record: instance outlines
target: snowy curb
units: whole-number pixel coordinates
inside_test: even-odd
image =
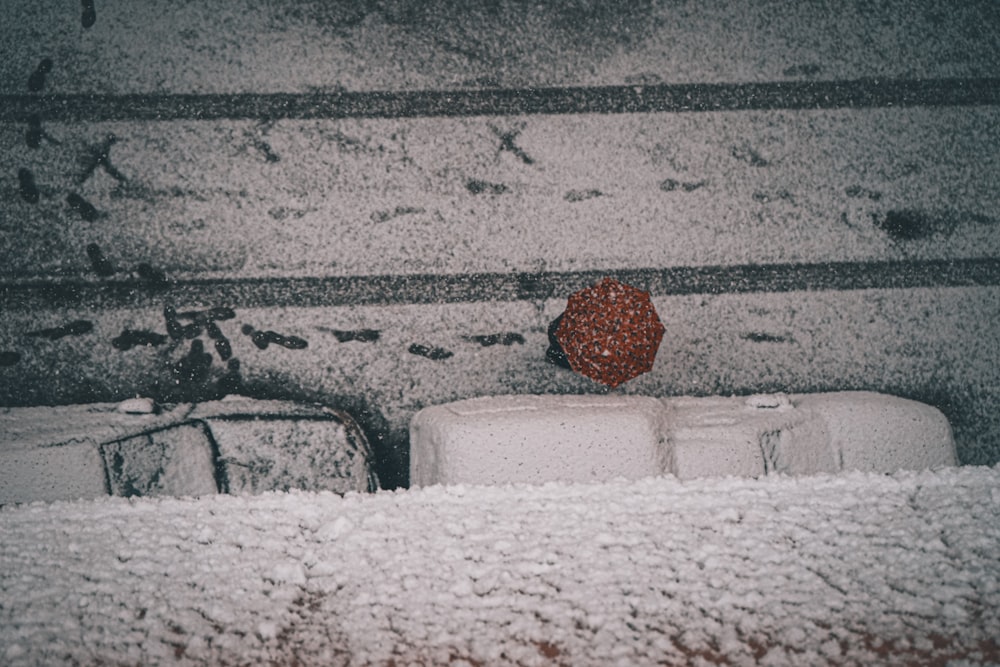
[[[423,409],[411,421],[410,485],[483,484],[607,481],[619,477],[633,479],[670,473],[681,479],[726,475],[752,477],[773,473],[810,474],[848,470],[875,472],[930,468],[956,464],[955,446],[948,421],[939,410],[918,402],[870,392],[838,392],[800,395],[768,394],[745,397],[678,397],[659,399],[644,397],[525,395],[474,398]]]

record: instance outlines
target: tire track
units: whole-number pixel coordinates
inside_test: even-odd
[[[543,114],[603,114],[859,108],[886,107],[1000,105],[1000,78],[901,79],[865,79],[830,81],[784,81],[759,83],[626,85],[571,87],[309,93],[167,94],[0,95],[0,122],[21,122],[35,114],[50,122],[79,122],[244,119],[390,118],[530,115]]]

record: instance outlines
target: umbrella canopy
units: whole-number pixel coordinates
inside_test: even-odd
[[[571,368],[575,371],[613,388],[651,369],[665,330],[651,302],[649,293],[610,278],[604,278],[599,284],[580,290],[569,297],[566,310],[561,316],[554,334]]]

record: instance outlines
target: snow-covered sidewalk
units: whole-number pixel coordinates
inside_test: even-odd
[[[962,467],[887,476],[857,473],[807,477],[678,481],[674,477],[592,484],[497,487],[437,487],[363,495],[288,493],[252,497],[210,496],[197,499],[106,499],[0,509],[0,659],[4,664],[363,665],[859,664],[997,664],[1000,659],[1000,468]]]

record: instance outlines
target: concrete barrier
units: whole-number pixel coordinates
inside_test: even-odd
[[[243,495],[290,489],[367,492],[379,485],[372,468],[373,455],[363,433],[348,413],[322,406],[236,397],[196,404],[176,404],[159,409],[143,399],[114,403],[0,409],[0,505],[36,501],[70,500],[108,495],[129,496],[197,496],[222,492]]]
[[[551,481],[602,481],[620,477],[629,479],[668,474],[684,479],[726,475],[750,477],[772,474],[800,475],[847,470],[874,472],[929,468],[956,463],[955,447],[948,421],[938,409],[918,402],[873,392],[838,392],[800,395],[766,394],[743,397],[642,397],[521,395],[477,398],[429,407],[417,413],[411,423],[410,485],[536,483]]]
[[[584,481],[612,479],[616,477],[639,478],[661,468],[659,438],[662,405],[657,399],[642,397],[575,396],[546,396],[520,395],[469,399],[422,410],[411,421],[410,485],[415,487],[443,483],[496,484],[506,482]]]

